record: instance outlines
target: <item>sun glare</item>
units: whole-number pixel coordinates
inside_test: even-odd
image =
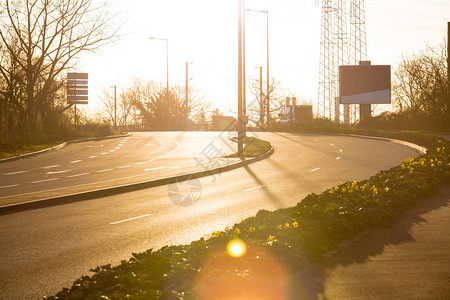
[[[247,251],[247,246],[245,242],[239,239],[234,239],[229,242],[227,246],[227,252],[231,257],[235,257],[237,258],[241,257],[245,255]]]

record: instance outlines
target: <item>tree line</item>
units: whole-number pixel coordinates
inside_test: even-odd
[[[445,44],[433,47],[427,46],[425,50],[413,55],[403,56],[400,62],[395,69],[393,75],[392,90],[393,98],[394,112],[386,112],[368,121],[369,125],[373,125],[387,129],[416,129],[440,131],[448,131],[450,127],[450,99],[447,56],[447,48]]]
[[[76,65],[80,53],[87,51],[94,51],[100,46],[113,40],[116,36],[117,30],[111,26],[113,17],[109,14],[105,4],[92,0],[28,0],[22,1],[4,0],[0,5],[0,146],[5,147],[22,144],[42,142],[53,138],[57,131],[62,125],[67,124],[67,114],[63,113],[70,107],[65,102],[65,72]]]

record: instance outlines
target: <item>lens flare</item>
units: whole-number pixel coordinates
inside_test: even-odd
[[[227,246],[227,251],[230,256],[238,258],[239,257],[241,257],[246,254],[247,250],[247,246],[246,243],[239,239],[234,239],[230,241]]]

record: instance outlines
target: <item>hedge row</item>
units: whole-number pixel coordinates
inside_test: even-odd
[[[79,278],[72,287],[46,299],[241,299],[289,299],[289,288],[294,273],[299,271],[310,258],[320,258],[343,242],[372,227],[391,219],[411,206],[423,196],[431,194],[440,184],[450,181],[450,142],[438,138],[408,133],[384,133],[376,134],[404,140],[428,147],[429,152],[415,159],[408,159],[392,169],[379,172],[367,180],[343,183],[320,194],[310,194],[294,207],[273,211],[260,210],[256,215],[222,231],[212,233],[209,237],[195,241],[188,245],[171,246],[134,255],[131,259],[113,267],[109,265],[95,268],[93,275]],[[231,257],[226,249],[230,241],[238,239],[246,243],[246,254],[239,258]],[[355,133],[370,134],[366,131],[351,130]]]

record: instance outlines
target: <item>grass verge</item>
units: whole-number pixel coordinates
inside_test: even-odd
[[[290,299],[289,291],[293,274],[300,271],[310,259],[319,259],[337,247],[341,243],[366,230],[390,220],[413,205],[424,196],[431,194],[440,184],[450,181],[450,142],[438,138],[410,133],[393,133],[383,132],[383,137],[398,138],[427,147],[430,151],[415,159],[408,159],[390,170],[380,172],[366,180],[355,182],[345,182],[320,194],[310,194],[294,207],[272,211],[261,210],[256,215],[222,231],[214,232],[208,237],[193,242],[189,245],[167,246],[155,251],[151,249],[143,253],[133,254],[132,258],[114,267],[107,265],[92,270],[93,275],[80,278],[72,286],[47,299],[240,299]],[[236,240],[244,241],[246,254],[238,258],[230,256],[229,243]],[[353,132],[367,135],[368,131]]]
[[[267,153],[272,147],[270,143],[257,138],[251,137],[246,137],[243,142],[244,143],[243,156],[246,157],[254,157]],[[238,157],[238,153],[236,152],[225,157],[230,158],[236,158]],[[236,137],[231,138],[231,140],[237,143],[238,141]]]
[[[73,140],[78,140],[88,138],[96,138],[114,135],[119,133],[114,131],[110,126],[102,124],[83,124],[85,125],[70,126],[57,135],[56,134],[51,136],[43,137],[38,141],[34,141],[31,143],[17,142],[13,144],[8,144],[0,143],[0,159],[4,159],[21,155],[35,152],[56,146],[66,141]]]

